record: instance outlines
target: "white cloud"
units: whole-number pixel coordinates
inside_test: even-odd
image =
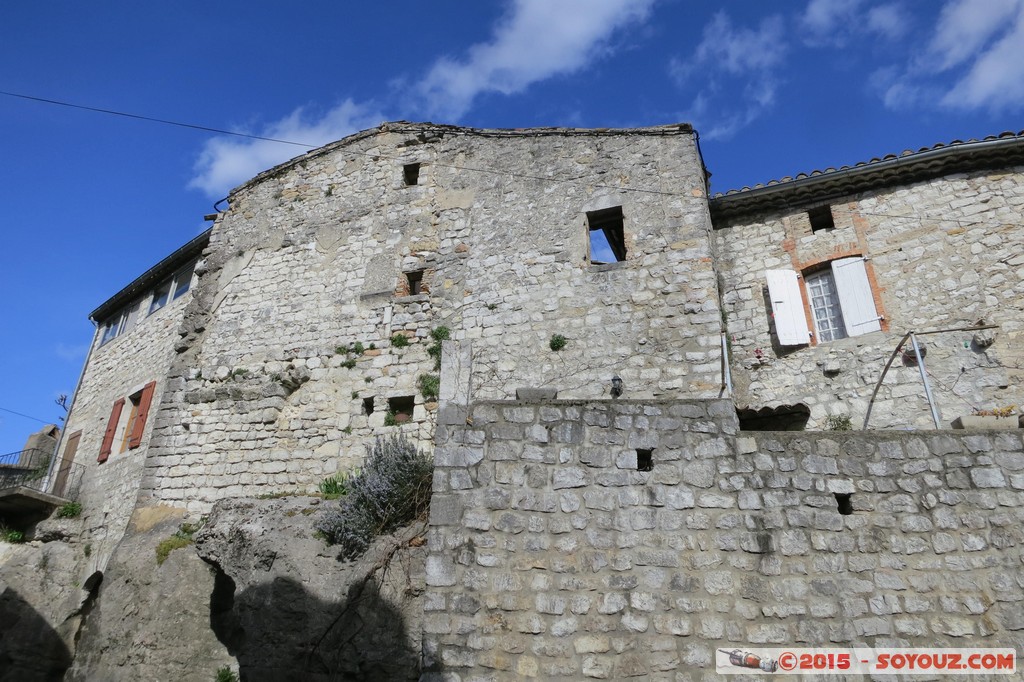
[[[889,40],[896,40],[906,35],[910,28],[911,20],[901,5],[894,3],[872,7],[867,13],[865,26],[868,30]]]
[[[496,28],[490,41],[473,45],[464,58],[444,58],[437,60],[417,87],[430,114],[456,119],[468,110],[478,95],[489,92],[514,94],[541,80],[578,71],[609,51],[608,40],[618,30],[646,19],[655,0],[515,0],[509,13]]]
[[[724,12],[718,12],[704,29],[701,42],[689,59],[672,59],[669,65],[670,74],[682,88],[699,77],[702,83],[691,106],[688,117],[700,128],[700,120],[709,119],[709,126],[704,136],[710,139],[725,139],[751,123],[774,104],[778,80],[776,73],[785,60],[788,49],[783,22],[779,16],[766,17],[756,29],[736,27]]]
[[[77,363],[83,361],[89,349],[90,344],[79,344],[75,345],[58,342],[53,351],[57,357],[65,361]]]
[[[968,72],[942,99],[942,104],[952,108],[968,109],[987,108],[995,110],[1024,106],[1024,7],[1021,7],[1015,20],[989,48],[978,54]]]
[[[195,175],[187,186],[201,190],[212,198],[221,199],[234,187],[264,170],[307,151],[303,147],[268,141],[229,137],[216,137],[207,142],[195,165]],[[258,132],[260,136],[301,143],[316,147],[378,124],[386,118],[370,106],[356,103],[349,99],[317,118],[309,115],[303,108],[298,108],[286,117],[265,127]]]
[[[928,66],[945,70],[971,59],[996,35],[1019,14],[1024,3],[1019,0],[952,0],[943,8],[928,50]]]
[[[863,0],[811,0],[808,5],[800,21],[806,40],[811,44],[837,43],[842,45],[848,35],[851,27],[855,25],[854,18],[858,13]]]
[[[901,69],[890,68],[875,74],[872,84],[880,94],[886,106],[892,109],[933,106],[967,110],[987,109],[998,110],[1024,106],[1024,0],[948,0],[940,13],[933,32],[922,49]]]

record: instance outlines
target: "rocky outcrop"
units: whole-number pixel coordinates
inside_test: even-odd
[[[274,680],[414,680],[418,678],[425,557],[422,521],[376,541],[365,556],[354,562],[339,562],[335,551],[313,536],[313,521],[317,513],[332,503],[313,498],[296,497],[271,500],[233,500],[217,503],[203,531],[196,536],[196,551],[215,570],[214,585],[210,600],[210,626],[237,662],[241,678],[247,681]]]

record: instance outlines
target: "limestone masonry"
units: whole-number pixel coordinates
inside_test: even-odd
[[[82,585],[97,585],[122,542],[147,514],[198,519],[219,500],[314,491],[324,477],[360,466],[367,443],[399,432],[434,454],[436,470],[428,538],[422,632],[411,633],[426,679],[711,679],[716,648],[758,645],[1002,646],[1024,651],[1024,590],[1021,570],[1024,458],[1021,431],[951,431],[956,419],[999,409],[1016,428],[1024,375],[1024,134],[953,143],[712,196],[693,128],[483,130],[397,121],[350,136],[268,170],[233,191],[211,228],[93,311],[98,330],[51,471],[51,490],[62,461],[83,467],[81,540],[91,548],[74,570]]]

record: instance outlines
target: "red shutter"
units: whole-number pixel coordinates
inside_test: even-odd
[[[149,382],[143,389],[140,399],[137,415],[134,423],[132,431],[129,436],[128,448],[133,449],[141,445],[146,422],[151,404],[156,382]]]
[[[111,452],[114,438],[121,412],[125,402],[123,397],[114,402],[98,458],[99,463],[105,462]]]

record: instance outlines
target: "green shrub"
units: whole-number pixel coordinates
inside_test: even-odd
[[[385,413],[384,420],[384,426],[393,426],[397,425],[397,418],[394,412],[389,410],[389,411]]]
[[[4,527],[0,527],[0,539],[8,543],[17,544],[24,541],[24,536],[23,532],[17,530]]]
[[[351,347],[350,351],[355,354],[360,355],[364,352],[364,345],[360,342],[355,342]]]
[[[356,359],[350,358],[341,363],[341,366],[348,369],[353,369],[356,365]]]
[[[339,558],[348,560],[356,558],[365,552],[374,537],[394,531],[398,527],[424,514],[429,506],[433,474],[433,464],[429,458],[403,437],[397,436],[386,439],[379,437],[368,453],[364,468],[350,478],[348,494],[341,498],[338,508],[325,514],[316,525],[316,530],[331,544],[338,545],[340,549]]]
[[[439,394],[440,378],[437,374],[425,374],[419,376],[417,383],[421,393],[425,398],[433,400],[437,398]]]
[[[395,333],[391,338],[391,343],[393,347],[398,348],[402,348],[407,347],[410,343],[408,336],[400,333]]]
[[[326,478],[319,483],[318,488],[325,499],[334,499],[348,494],[350,481],[354,476],[358,475],[359,470],[347,472],[342,472]]]
[[[568,341],[566,337],[560,334],[555,334],[550,338],[549,345],[550,349],[555,352],[562,350],[566,346]]]
[[[177,531],[171,536],[161,541],[157,546],[155,551],[158,565],[162,565],[172,551],[193,544],[193,535],[201,529],[205,523],[205,517],[197,523],[182,523]]]
[[[833,431],[847,431],[852,430],[852,424],[851,417],[847,415],[829,415],[826,419],[826,430]]]
[[[55,515],[59,518],[76,518],[81,514],[82,508],[80,503],[76,502],[69,502],[59,507]]]
[[[227,666],[217,669],[215,682],[238,682],[239,679],[236,673]]]

